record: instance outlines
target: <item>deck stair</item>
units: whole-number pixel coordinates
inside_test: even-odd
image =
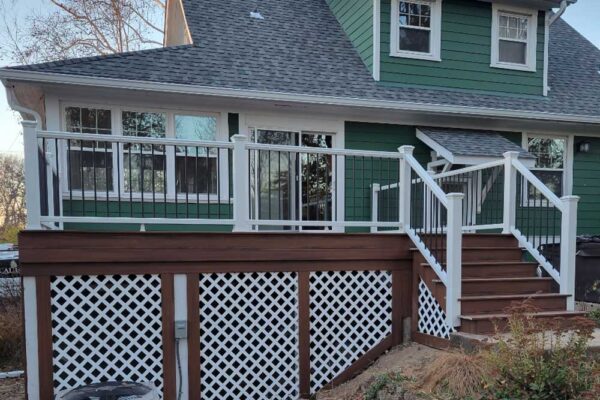
[[[495,324],[501,328],[508,318],[507,309],[528,299],[539,311],[533,315],[540,318],[569,318],[583,314],[567,311],[567,295],[558,293],[552,278],[538,276],[537,263],[524,261],[524,253],[514,236],[498,234],[465,234],[463,238],[461,312],[460,318],[461,324],[460,331],[473,334],[493,334]],[[426,284],[440,305],[444,308],[445,302],[445,287],[419,252],[415,250],[413,261],[416,273]]]

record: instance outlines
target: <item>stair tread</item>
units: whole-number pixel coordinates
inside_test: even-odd
[[[519,246],[463,246],[462,249],[465,250],[521,250],[523,249]],[[412,247],[408,250],[415,252],[420,251],[418,248]]]
[[[482,260],[484,261],[474,261],[462,262],[462,266],[482,266],[487,267],[509,265],[537,266],[540,264],[534,262],[516,261],[488,261]],[[421,263],[420,266],[429,266],[429,263]],[[446,265],[446,263],[441,263],[442,265]]]
[[[537,281],[553,281],[553,277],[496,277],[492,278],[463,278],[461,282],[469,282],[467,283],[476,282],[514,282]],[[441,280],[437,279],[433,279],[432,282],[437,283],[441,283]]]
[[[465,296],[458,299],[461,301],[466,301],[494,300],[517,299],[540,298],[566,298],[571,296],[567,294],[553,293],[535,293],[533,294],[520,294],[498,295],[493,295],[471,296]]]
[[[540,312],[527,313],[528,316],[543,317],[580,316],[587,314],[585,312],[571,311],[538,311]],[[499,314],[482,314],[460,315],[460,318],[466,320],[478,320],[501,319],[508,318],[511,314],[501,313]]]

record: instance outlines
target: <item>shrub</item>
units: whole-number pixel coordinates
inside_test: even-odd
[[[582,318],[543,320],[532,317],[530,313],[536,310],[527,303],[512,309],[508,321],[509,335],[496,334],[497,345],[484,352],[490,372],[487,388],[489,398],[500,399],[563,400],[584,398],[586,392],[590,392],[598,382],[597,365],[587,351],[588,344],[593,332],[594,323],[588,319]]]
[[[390,399],[399,400],[403,399],[410,393],[406,386],[411,383],[411,379],[397,372],[391,372],[386,374],[378,376],[364,391],[363,400],[386,400]]]
[[[20,305],[9,305],[4,307],[0,307],[0,368],[19,368],[22,366],[23,332],[22,310]]]
[[[600,308],[596,308],[588,312],[587,316],[593,321],[595,322],[598,327],[600,327]]]
[[[474,355],[459,353],[449,353],[438,358],[432,363],[427,366],[420,383],[421,389],[427,392],[444,398],[457,399],[480,399],[486,377],[487,367],[483,358],[479,355]]]

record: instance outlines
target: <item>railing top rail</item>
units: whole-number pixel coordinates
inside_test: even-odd
[[[500,159],[495,161],[483,163],[459,169],[437,174],[431,176],[434,180],[443,178],[462,174],[477,171],[495,167],[504,165],[505,161],[504,159]]]
[[[37,137],[40,138],[52,139],[73,140],[101,142],[116,143],[139,144],[167,145],[197,147],[220,148],[232,149],[234,145],[230,142],[198,140],[190,140],[171,138],[165,138],[143,137],[119,135],[88,134],[54,131],[37,131]]]
[[[512,162],[513,166],[522,174],[527,181],[531,184],[550,202],[559,210],[562,212],[564,212],[563,204],[559,197],[555,194],[545,185],[523,164],[517,159],[513,159]]]
[[[448,199],[446,193],[442,189],[425,170],[412,155],[406,153],[405,159],[423,182],[436,197],[444,205],[447,209],[449,205]]]
[[[272,151],[296,153],[308,153],[313,154],[336,155],[362,157],[382,158],[399,159],[403,156],[397,152],[372,151],[344,149],[326,148],[306,147],[283,145],[276,145],[253,143],[247,143],[246,148],[250,150],[259,150]]]

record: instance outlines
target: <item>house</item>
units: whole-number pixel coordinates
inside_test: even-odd
[[[153,381],[167,398],[212,399],[295,399],[344,380],[390,347],[410,338],[431,345],[445,345],[452,332],[488,334],[510,304],[530,298],[540,318],[574,316],[575,235],[600,233],[600,158],[600,51],[559,17],[573,1],[543,0],[316,0],[262,1],[170,0],[167,5],[165,48],[0,69],[12,107],[23,115],[29,226],[20,236],[21,265],[24,277],[29,399],[50,399],[54,392],[101,380]]]

